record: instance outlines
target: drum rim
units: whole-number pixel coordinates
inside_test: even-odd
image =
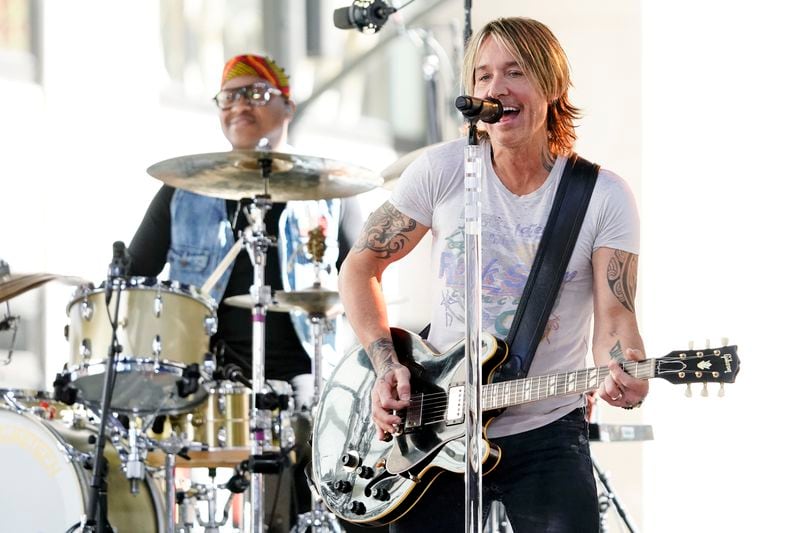
[[[196,286],[179,282],[175,280],[161,280],[155,277],[141,276],[133,276],[124,278],[122,290],[142,290],[153,291],[160,290],[178,296],[182,296],[190,299],[197,300],[213,313],[216,313],[217,303],[208,295],[203,295]],[[67,306],[67,315],[71,314],[70,310],[76,303],[96,294],[104,294],[106,281],[103,281],[98,288],[91,284],[78,286]]]
[[[160,374],[168,374],[182,378],[185,366],[167,361],[156,361],[144,358],[125,358],[117,361],[117,374],[122,373],[134,375],[138,373],[156,372]],[[208,396],[207,392],[201,384],[196,395],[193,399],[173,408],[166,408],[160,411],[156,411],[148,409],[140,409],[117,407],[114,410],[125,413],[139,413],[182,414],[193,409],[204,402]],[[82,364],[69,366],[66,371],[70,379],[70,386],[78,388],[78,380],[87,377],[94,377],[104,373],[106,360]],[[99,407],[99,401],[90,400],[82,398],[76,402],[91,407]],[[126,369],[120,371],[119,365],[123,365]]]

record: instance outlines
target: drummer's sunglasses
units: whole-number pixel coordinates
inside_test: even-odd
[[[213,99],[217,106],[223,110],[229,110],[238,98],[246,98],[249,104],[255,106],[262,106],[268,104],[272,96],[278,96],[282,95],[281,91],[262,82],[258,82],[238,88],[221,90]]]

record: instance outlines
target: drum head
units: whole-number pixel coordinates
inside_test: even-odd
[[[0,467],[4,481],[0,490],[0,511],[4,531],[17,531],[48,532],[66,531],[80,521],[85,507],[83,495],[86,490],[83,478],[79,476],[75,466],[67,457],[60,445],[59,439],[41,423],[27,416],[0,408]]]

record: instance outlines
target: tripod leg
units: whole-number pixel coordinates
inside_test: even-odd
[[[603,487],[607,501],[599,503],[606,508],[601,510],[601,526],[604,522],[604,517],[609,502],[614,506],[617,513],[623,521],[630,533],[638,533],[635,527],[629,519],[627,514],[612,488],[608,479],[604,472],[599,467],[596,461],[592,458],[593,467],[597,478]]]

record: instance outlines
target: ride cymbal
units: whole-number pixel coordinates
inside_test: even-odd
[[[365,168],[325,158],[295,154],[249,150],[233,150],[235,151],[191,155],[165,160],[151,166],[146,170],[150,175],[171,186],[207,196],[236,200],[253,197],[264,192],[261,161],[266,160],[270,168],[268,190],[273,201],[310,200],[341,198],[363,193],[382,185],[381,177]]]

